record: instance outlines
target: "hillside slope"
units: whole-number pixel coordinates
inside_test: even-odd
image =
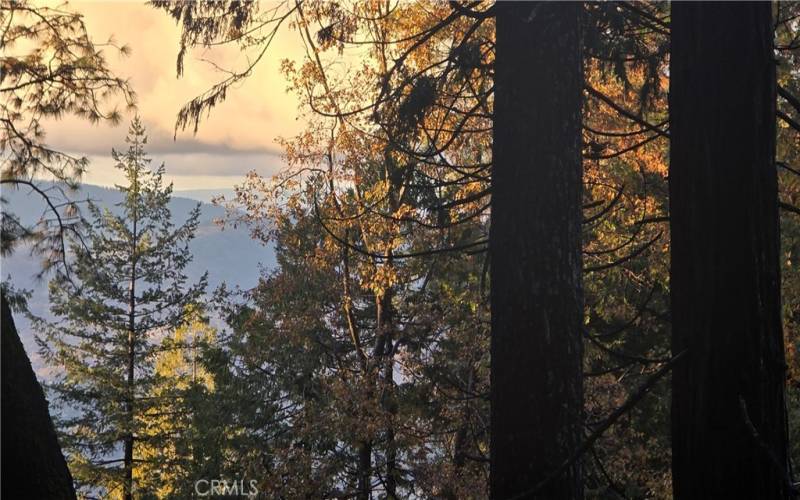
[[[194,258],[186,269],[190,280],[197,280],[205,271],[209,273],[209,292],[224,282],[229,287],[251,288],[257,284],[260,265],[270,269],[276,261],[271,247],[265,246],[250,238],[249,232],[243,228],[227,228],[223,230],[214,221],[224,216],[225,209],[184,197],[174,196],[170,203],[173,220],[177,225],[186,220],[189,212],[200,202],[201,212],[196,236],[189,246]],[[24,247],[16,250],[13,255],[0,259],[0,276],[3,281],[9,280],[16,288],[33,290],[29,306],[33,313],[40,316],[49,317],[48,310],[47,282],[33,278],[41,267],[38,258],[31,256],[29,251]],[[26,224],[33,223],[41,216],[45,206],[41,198],[27,189],[3,189],[2,195],[8,202],[7,206]],[[119,191],[85,184],[78,193],[70,196],[73,200],[90,199],[99,206],[114,210],[114,205],[122,199]],[[43,375],[34,340],[27,319],[18,314],[16,320],[22,342],[39,377]]]

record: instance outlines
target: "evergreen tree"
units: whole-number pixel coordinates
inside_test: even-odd
[[[583,430],[582,332],[583,304],[581,238],[582,165],[581,156],[582,52],[580,30],[581,4],[497,3],[491,230],[489,248],[491,275],[491,498],[550,498],[573,499],[583,497],[582,474],[579,460],[567,461],[580,444]]]
[[[26,0],[1,0],[0,6],[0,114],[0,255],[6,257],[25,244],[43,259],[43,270],[65,263],[63,234],[73,231],[80,221],[76,206],[64,191],[75,187],[88,165],[88,158],[61,151],[46,142],[45,121],[71,116],[95,122],[117,123],[121,115],[108,103],[115,95],[129,105],[135,104],[135,95],[128,82],[114,74],[107,63],[108,44],[96,44],[81,15],[66,5],[50,6]],[[2,492],[5,497],[47,497],[74,498],[72,480],[57,442],[50,438],[54,433],[46,402],[16,332],[12,315],[13,302],[20,298],[4,283],[0,296],[3,330],[2,369],[3,391],[3,462],[17,466],[2,468]],[[24,223],[8,202],[8,192],[18,188],[28,189],[39,197],[45,214],[34,224]],[[25,430],[14,427],[18,420],[25,423]],[[57,181],[48,187],[41,179]],[[118,52],[126,53],[128,49],[121,47]]]
[[[113,49],[107,44],[97,43],[88,31],[82,15],[65,5],[48,6],[25,0],[1,0],[0,5],[0,24],[4,27],[0,34],[0,185],[6,190],[21,188],[29,189],[39,197],[46,214],[33,225],[23,223],[4,198],[0,195],[0,252],[6,256],[20,243],[31,242],[35,251],[42,256],[45,269],[65,262],[63,234],[74,231],[81,219],[69,192],[77,187],[89,163],[88,158],[60,150],[47,143],[44,123],[70,115],[96,123],[118,124],[122,115],[115,107],[116,97],[129,106],[135,105],[136,97],[128,81],[116,75],[109,67],[106,56],[109,50],[118,50],[120,55],[128,55],[129,49],[124,46]],[[56,181],[50,185],[43,183],[43,179]]]
[[[143,125],[137,117],[131,124],[127,138],[128,150],[123,153],[112,151],[117,167],[124,172],[127,184],[118,188],[125,196],[113,211],[90,204],[89,208],[93,221],[86,226],[85,235],[73,239],[70,245],[74,260],[70,276],[59,272],[50,283],[51,312],[60,320],[56,324],[37,323],[42,335],[38,338],[44,359],[60,372],[52,387],[61,406],[58,424],[73,473],[80,488],[102,489],[104,496],[133,498],[133,470],[142,459],[134,456],[136,442],[143,434],[146,414],[159,403],[151,397],[155,380],[154,363],[162,337],[184,323],[188,304],[195,303],[207,287],[205,275],[196,283],[189,283],[184,270],[191,260],[187,247],[198,225],[199,204],[181,226],[174,226],[169,208],[172,186],[163,184],[164,165],[152,171],[144,148],[147,141]]]
[[[792,489],[787,456],[787,429],[785,399],[786,369],[782,327],[779,261],[780,239],[776,166],[776,67],[774,59],[772,6],[767,3],[697,3],[673,4],[670,97],[671,152],[669,178],[672,249],[671,278],[673,354],[685,352],[685,359],[674,367],[672,382],[672,416],[673,486],[675,498],[788,498]]]

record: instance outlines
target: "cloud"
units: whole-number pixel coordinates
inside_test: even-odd
[[[243,176],[252,170],[264,176],[272,176],[284,166],[280,158],[269,154],[250,154],[222,155],[198,153],[193,154],[171,155],[166,155],[162,157],[167,172],[172,175],[181,176],[197,175],[216,176]]]
[[[166,180],[174,183],[176,190],[221,188],[229,189],[243,182],[246,173],[254,171],[263,176],[268,177],[278,173],[284,166],[282,159],[274,154],[264,153],[242,153],[232,154],[199,153],[177,154],[150,154],[154,166],[164,163]],[[84,179],[86,183],[104,186],[112,186],[123,182],[123,173],[114,167],[114,162],[110,155],[89,156],[91,163],[90,169]]]
[[[228,92],[226,101],[218,105],[201,123],[198,133],[182,132],[173,140],[175,117],[182,106],[221,79],[223,75],[199,58],[211,59],[225,67],[240,67],[247,58],[234,47],[212,51],[196,51],[187,57],[184,77],[176,78],[176,58],[179,47],[179,29],[166,13],[139,2],[95,2],[77,1],[69,4],[83,15],[91,37],[101,43],[112,36],[119,43],[128,45],[132,50],[130,57],[122,58],[109,51],[109,64],[120,77],[128,77],[138,95],[138,112],[147,127],[149,138],[148,150],[153,157],[163,156],[172,175],[179,176],[200,175],[223,179],[244,174],[252,167],[261,172],[272,172],[280,166],[280,147],[276,138],[295,136],[305,124],[297,118],[297,97],[286,92],[286,82],[279,70],[282,59],[301,60],[304,48],[296,33],[290,30],[281,31],[252,75],[242,84]],[[121,126],[93,125],[71,117],[45,123],[47,142],[57,148],[89,156],[93,159],[89,178],[106,176],[105,172],[92,173],[96,167],[110,162],[110,148],[124,149],[127,124],[133,114],[127,114]]]
[[[124,150],[126,146],[125,139],[129,122],[127,121],[115,127],[104,125],[91,126],[71,116],[55,125],[49,123],[47,141],[59,149],[87,156],[97,156],[110,155],[111,149]],[[152,154],[192,154],[201,153],[223,155],[244,155],[261,154],[279,156],[283,153],[278,146],[273,144],[236,146],[222,141],[212,142],[187,135],[175,137],[171,130],[167,130],[147,119],[143,119],[148,138],[147,151]]]

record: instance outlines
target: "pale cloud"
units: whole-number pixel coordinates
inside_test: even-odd
[[[176,189],[192,189],[212,187],[229,187],[246,172],[253,169],[267,175],[276,172],[281,167],[279,137],[292,137],[302,129],[303,123],[297,120],[297,98],[286,92],[286,82],[279,70],[282,59],[301,60],[304,51],[297,33],[285,29],[278,35],[253,73],[244,83],[229,91],[226,101],[219,105],[201,123],[196,136],[191,131],[179,132],[173,141],[175,118],[180,108],[192,98],[206,90],[224,76],[200,58],[210,59],[223,67],[240,68],[247,59],[235,48],[211,51],[196,51],[186,57],[184,76],[176,77],[176,58],[179,47],[179,29],[166,13],[139,2],[98,2],[76,1],[69,6],[83,14],[90,35],[97,41],[104,41],[111,37],[132,49],[131,56],[123,58],[109,51],[109,63],[118,75],[129,78],[138,96],[138,112],[148,129],[150,154],[166,161],[168,174],[175,179]],[[74,118],[67,118],[46,124],[48,142],[61,149],[88,156],[93,160],[86,181],[109,185],[116,174],[109,171],[111,148],[123,149],[126,129],[132,113],[127,113],[122,126],[91,125]]]
[[[284,167],[281,157],[273,154],[265,153],[251,153],[239,152],[235,154],[191,153],[150,154],[152,165],[157,166],[163,163],[165,167],[165,177],[168,182],[173,182],[177,190],[216,188],[227,189],[241,183],[248,172],[254,171],[263,176],[272,176]],[[90,184],[109,186],[123,182],[123,172],[114,167],[114,162],[110,155],[100,156],[90,155],[91,166],[84,180]]]

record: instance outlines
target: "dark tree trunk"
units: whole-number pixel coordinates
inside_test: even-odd
[[[369,500],[371,497],[372,486],[371,488],[371,470],[372,446],[370,442],[360,442],[358,448],[358,478],[356,498],[358,500]]]
[[[0,495],[4,498],[75,499],[75,494],[71,476],[58,443],[56,434],[49,414],[47,402],[19,338],[5,295],[0,294],[2,305],[2,322],[0,328],[2,360],[0,360],[2,385],[2,431],[2,491]]]
[[[787,438],[784,389],[785,365],[781,320],[779,261],[779,227],[775,153],[775,112],[776,88],[771,3],[733,3],[679,2],[673,4],[670,105],[671,160],[670,183],[672,251],[671,274],[672,308],[672,349],[675,354],[686,350],[686,357],[674,368],[672,403],[673,487],[675,499],[724,498],[787,499]]]
[[[383,373],[379,373],[379,391],[382,407],[387,413],[387,424],[384,430],[386,441],[386,463],[385,480],[386,496],[387,500],[397,500],[397,489],[399,474],[397,467],[397,446],[395,440],[394,417],[396,413],[395,387],[393,378],[394,374],[394,355],[393,338],[394,326],[393,289],[390,287],[378,296],[377,305],[379,335],[383,339],[380,346],[381,352],[376,352],[376,357],[381,365],[378,369]],[[392,267],[392,262],[390,258],[385,265]]]
[[[492,331],[491,348],[491,498],[498,500],[523,495],[519,498],[577,499],[583,496],[581,465],[577,461],[557,476],[553,474],[581,443],[583,390],[581,371],[583,296],[582,291],[581,224],[582,177],[581,148],[582,58],[580,27],[581,3],[526,3],[497,2],[492,200],[490,246]]]
[[[468,445],[467,441],[470,428],[470,401],[465,399],[462,403],[459,417],[460,421],[458,428],[454,435],[452,451],[452,458],[453,480],[456,484],[448,484],[445,488],[441,495],[443,500],[457,500],[458,498],[455,487],[462,481],[468,450]],[[475,372],[474,368],[471,364],[466,367],[464,377],[467,380],[466,384],[465,393],[470,394],[474,392],[474,386]]]
[[[123,496],[124,500],[132,500],[133,496],[133,463],[134,435],[133,431],[134,425],[134,390],[135,356],[134,333],[131,329],[128,336],[127,384],[127,399],[125,403],[126,413],[126,424],[128,427],[125,433],[124,440],[124,454],[123,461],[124,467],[123,490]],[[133,312],[130,317],[133,318]]]
[[[133,218],[132,240],[131,253],[132,257],[128,301],[127,374],[126,378],[127,392],[125,405],[126,413],[126,423],[127,427],[124,438],[124,461],[123,496],[124,500],[132,500],[134,487],[133,476],[133,460],[135,436],[134,432],[135,424],[134,407],[135,403],[136,329],[136,312],[137,250],[139,240],[138,223],[138,214],[134,209]]]

